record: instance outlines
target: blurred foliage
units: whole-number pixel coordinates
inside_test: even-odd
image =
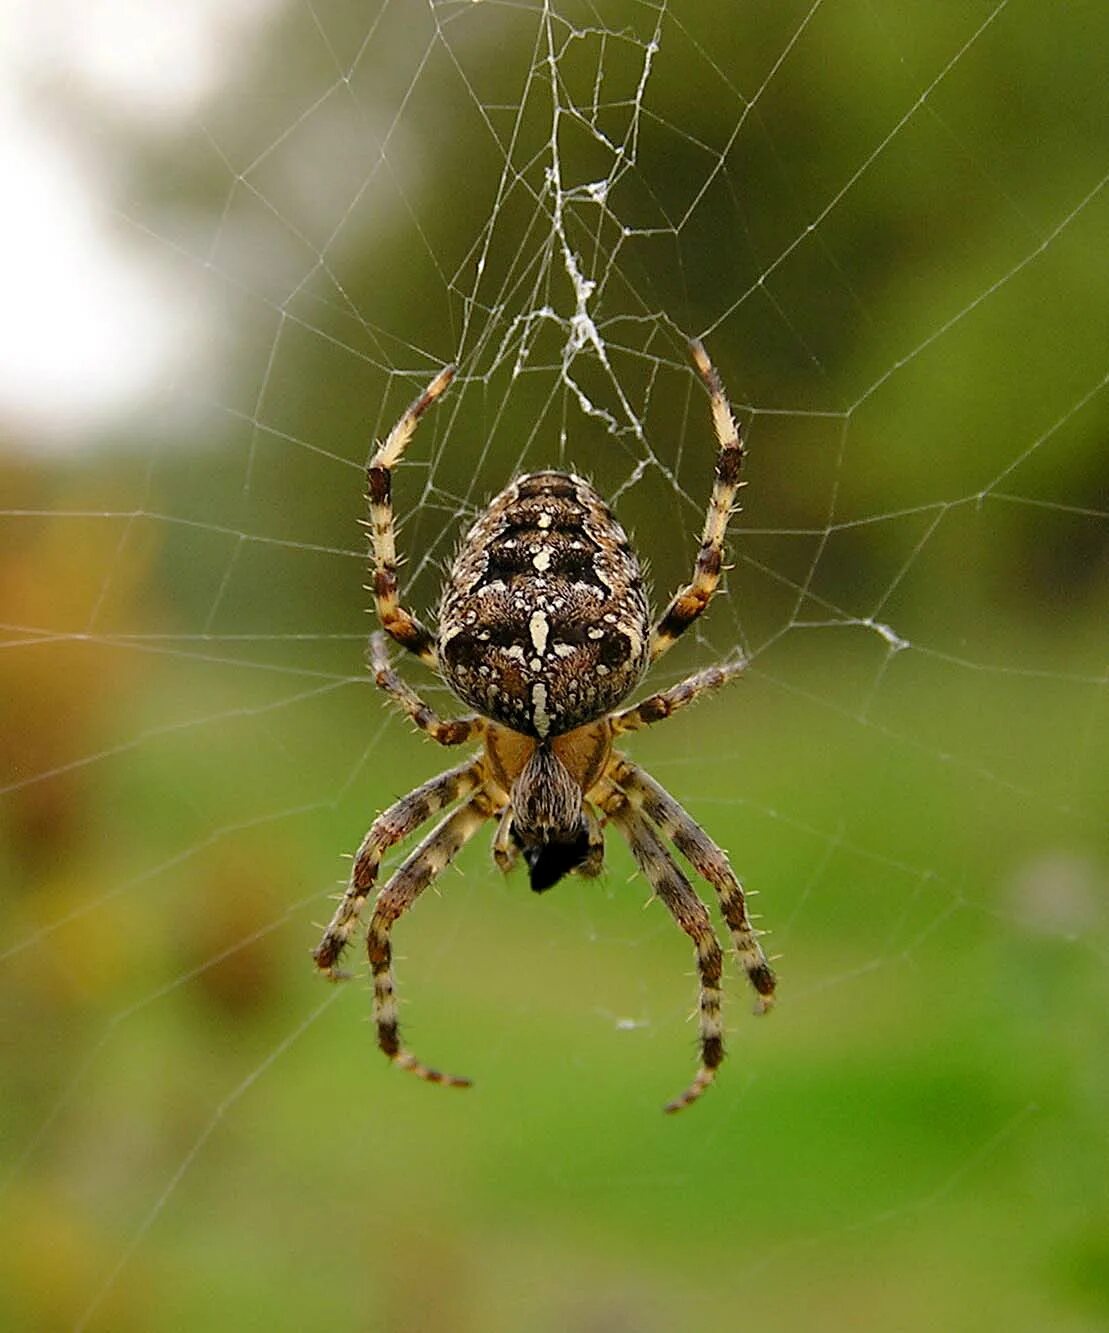
[[[1104,393],[1109,275],[1104,259],[1104,139],[1103,5],[826,3],[701,3],[663,11],[634,157],[599,211],[584,190],[566,206],[567,241],[601,284],[590,307],[643,436],[628,428],[610,378],[587,348],[571,367],[584,394],[621,424],[611,431],[559,381],[566,326],[538,322],[514,375],[520,316],[545,304],[566,321],[576,309],[543,195],[550,167],[551,93],[542,6],[457,3],[365,9],[326,2],[275,9],[195,124],[101,123],[67,86],[48,89],[59,120],[109,172],[121,229],[141,256],[179,267],[213,315],[211,344],[168,390],[85,455],[49,461],[21,438],[0,460],[2,907],[5,1204],[0,1230],[0,1326],[68,1329],[95,1299],[93,1329],[304,1328],[633,1331],[677,1328],[1095,1330],[1109,1321],[1106,1014]],[[463,520],[517,468],[575,463],[617,501],[664,591],[687,571],[708,483],[709,423],[682,341],[703,332],[750,433],[751,461],[729,595],[667,665],[666,679],[744,644],[754,662],[732,693],[635,742],[635,753],[731,851],[784,952],[780,1011],[754,1024],[737,981],[729,986],[730,1060],[705,1103],[675,1120],[656,1113],[691,1063],[689,957],[618,846],[601,885],[571,880],[541,899],[491,876],[481,836],[397,934],[403,1015],[414,1046],[478,1082],[457,1097],[391,1074],[373,1049],[365,984],[322,989],[308,963],[327,892],[375,811],[446,762],[385,712],[365,681],[361,469],[369,447],[435,366],[459,358],[460,380],[423,426],[396,486],[412,601],[428,609]],[[588,108],[604,71],[594,126],[621,141],[657,10],[617,3],[554,7],[561,103]],[[558,137],[565,189],[604,177],[612,158],[569,116]]]

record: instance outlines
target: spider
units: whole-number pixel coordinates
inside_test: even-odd
[[[423,414],[447,389],[455,367],[445,367],[402,415],[368,465],[368,493],[376,610],[382,627],[371,639],[370,658],[377,685],[431,738],[445,747],[481,740],[481,752],[412,790],[376,818],[355,857],[349,883],[313,957],[320,971],[340,980],[337,964],[376,880],[383,855],[446,807],[456,805],[377,892],[367,934],[378,1045],[391,1062],[430,1082],[465,1088],[471,1082],[421,1064],[400,1042],[389,936],[395,923],[487,820],[496,820],[493,860],[506,873],[522,855],[534,891],[546,891],[570,872],[593,878],[603,868],[603,826],[612,824],[626,840],[642,873],[694,946],[699,977],[699,1067],[689,1086],[664,1108],[673,1113],[696,1101],[711,1084],[724,1055],[721,1003],[722,952],[706,909],[664,843],[667,839],[715,890],[738,957],[757,996],[756,1013],[773,1004],[775,978],[746,912],[743,891],[724,853],[659,782],[613,747],[617,737],[660,721],[739,674],[738,660],[703,670],[631,707],[618,708],[646,671],[706,609],[720,580],[726,529],[740,483],[743,443],[720,381],[700,341],[690,343],[695,366],[708,391],[718,448],[714,483],[692,580],[678,591],[653,625],[638,560],[614,514],[589,482],[573,474],[548,470],[521,476],[495,497],[466,534],[443,589],[435,635],[399,602],[391,480]],[[398,676],[387,658],[385,633],[423,662],[475,711],[459,718],[443,719]]]

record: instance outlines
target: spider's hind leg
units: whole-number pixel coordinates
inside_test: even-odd
[[[695,366],[709,392],[714,427],[719,447],[715,469],[715,477],[692,580],[674,595],[652,632],[651,659],[655,660],[666,651],[705,610],[719,585],[723,564],[725,534],[739,488],[744,449],[741,431],[734,418],[719,377],[702,344],[695,340],[689,345]]]
[[[424,391],[406,410],[374,454],[367,471],[370,530],[374,565],[373,591],[378,615],[383,628],[394,640],[419,657],[433,670],[439,670],[434,637],[423,624],[404,607],[399,600],[398,567],[395,538],[395,524],[391,492],[391,476],[413,435],[423,413],[446,389],[455,373],[454,366],[448,366],[435,377]]]

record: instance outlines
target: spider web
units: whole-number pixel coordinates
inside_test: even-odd
[[[83,187],[156,308],[128,365],[152,367],[115,412],[47,390],[10,412],[4,511],[5,862],[11,872],[0,966],[7,1022],[4,1310],[13,1325],[150,1328],[335,1319],[375,1327],[595,1327],[734,1326],[735,1303],[784,1327],[810,1327],[813,1301],[857,1327],[962,1327],[978,1292],[1015,1328],[1080,1327],[1104,1305],[1104,1035],[1105,505],[1105,159],[1095,6],[1042,11],[1014,0],[959,6],[475,3],[184,7],[204,77],[151,122],[134,87],[124,102],[92,29],[46,82],[66,150],[89,163]],[[395,481],[406,602],[428,617],[461,529],[515,472],[552,465],[585,471],[613,502],[651,568],[657,606],[689,572],[711,480],[713,439],[706,398],[687,360],[687,338],[703,337],[748,433],[749,457],[726,589],[651,679],[656,688],[740,650],[750,664],[738,685],[628,746],[731,853],[782,955],[780,1011],[757,1024],[736,977],[727,991],[730,1058],[705,1103],[673,1122],[656,1113],[693,1067],[687,947],[611,837],[604,882],[570,881],[540,900],[491,873],[482,835],[397,931],[402,1020],[415,1051],[479,1082],[459,1098],[390,1074],[374,1051],[365,983],[321,989],[307,958],[346,862],[376,810],[451,761],[388,713],[367,682],[363,469],[369,447],[441,365],[458,362],[457,381],[421,426]],[[454,701],[407,662],[406,676],[445,713]]]

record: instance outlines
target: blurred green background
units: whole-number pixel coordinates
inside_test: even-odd
[[[151,363],[143,381],[95,412],[69,361],[115,328],[130,288],[69,278],[57,251],[8,246],[43,294],[4,315],[11,347],[42,351],[61,388],[0,408],[0,872],[3,876],[0,1325],[20,1329],[294,1328],[635,1331],[671,1329],[1088,1330],[1109,1327],[1109,923],[1106,906],[1106,106],[1102,4],[708,3],[199,4],[165,21],[136,6],[107,21],[22,15],[8,134],[31,125],[72,165],[77,217],[145,292],[143,333],[99,373]],[[477,1085],[458,1095],[399,1076],[375,1052],[365,977],[333,990],[314,977],[309,956],[350,853],[378,808],[453,761],[389,713],[366,680],[362,470],[370,444],[442,362],[458,360],[460,377],[423,426],[395,483],[410,601],[427,616],[463,523],[520,468],[586,468],[635,534],[661,600],[689,569],[711,478],[712,426],[683,343],[703,335],[749,433],[750,465],[727,591],[654,677],[661,685],[742,648],[751,663],[739,684],[627,746],[731,852],[781,956],[779,1009],[757,1023],[738,975],[728,981],[729,1061],[704,1101],[676,1119],[658,1113],[694,1069],[690,951],[613,839],[603,881],[568,880],[541,898],[494,873],[482,834],[396,931],[402,1021],[413,1049]],[[62,205],[35,217],[30,176],[15,208],[50,243]],[[450,696],[406,664],[406,675],[447,711]],[[77,312],[95,332],[63,354]]]

